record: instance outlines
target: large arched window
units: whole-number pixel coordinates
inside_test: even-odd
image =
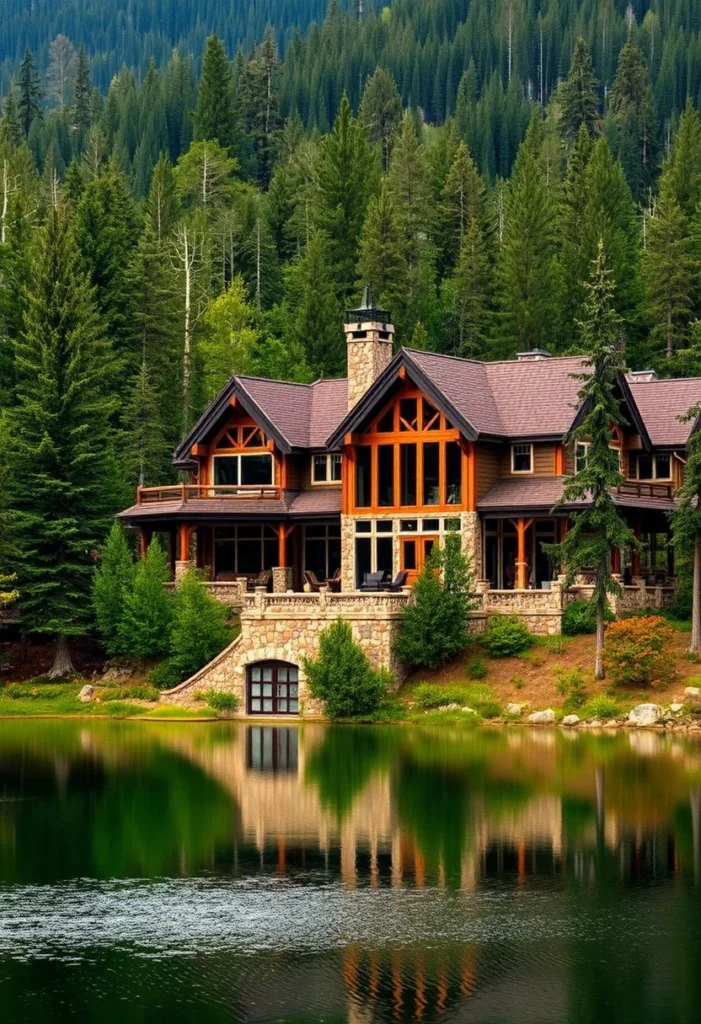
[[[295,715],[299,713],[299,671],[297,666],[279,661],[264,661],[247,666],[247,701],[248,713],[254,715]]]

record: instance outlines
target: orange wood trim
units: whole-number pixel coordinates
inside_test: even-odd
[[[373,508],[379,507],[379,472],[378,468],[379,464],[379,446],[373,446],[371,452],[371,503]]]
[[[139,540],[140,544],[140,553],[141,557],[146,557],[149,545],[151,541],[153,532],[151,529],[145,527],[141,527]]]
[[[528,520],[521,518],[510,521],[515,525],[517,533],[516,587],[516,589],[523,590],[527,589],[528,584],[527,571],[526,532],[533,522],[533,518]]]
[[[288,456],[283,454],[279,455],[280,471],[280,486],[282,490],[288,489]]]
[[[442,503],[447,503],[446,459],[446,448],[445,444],[439,444],[439,495]]]
[[[555,446],[554,455],[554,472],[556,476],[561,476],[565,474],[565,450],[564,445],[560,444]]]
[[[235,395],[230,397],[229,402],[230,406],[232,407],[236,407],[238,403],[237,401],[237,397]]]
[[[395,445],[394,448],[393,471],[393,494],[395,507],[397,506],[400,499],[401,462],[401,453],[399,445]]]
[[[403,380],[406,380],[407,376],[406,368],[403,366],[401,366],[398,371],[398,377]]]
[[[477,457],[476,446],[474,442],[469,442],[468,465],[468,472],[466,489],[468,494],[468,511],[476,511],[477,501]]]
[[[191,454],[194,457],[208,454],[207,453],[207,447],[203,445],[196,444],[192,446]]]
[[[284,524],[280,524],[278,528],[278,565],[281,567],[286,567],[286,546],[287,532]]]
[[[423,489],[424,487],[424,469],[423,444],[421,440],[418,440],[417,447],[417,478],[416,483],[417,503],[419,507],[423,507],[424,503]]]
[[[179,561],[185,561],[189,560],[189,552],[191,535],[193,527],[188,523],[179,523]]]

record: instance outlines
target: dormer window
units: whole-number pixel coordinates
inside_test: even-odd
[[[318,484],[340,482],[342,477],[342,458],[340,453],[315,455],[312,459],[312,484]]]
[[[654,480],[661,481],[671,481],[671,458],[669,454],[653,454],[645,452],[630,453],[630,477],[633,479],[650,481]]]
[[[514,444],[511,448],[511,465],[512,473],[533,473],[533,444]]]

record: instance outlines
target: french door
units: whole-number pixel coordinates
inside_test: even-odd
[[[401,538],[401,569],[407,572],[406,585],[410,586],[414,584],[419,574],[423,568],[434,546],[440,539],[436,536],[413,536]]]

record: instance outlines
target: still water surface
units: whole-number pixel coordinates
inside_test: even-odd
[[[561,1022],[699,1022],[701,1012],[701,745],[656,734],[587,735],[513,729],[469,731],[220,725],[2,721],[0,725],[0,1014],[3,1022],[307,1022]]]

